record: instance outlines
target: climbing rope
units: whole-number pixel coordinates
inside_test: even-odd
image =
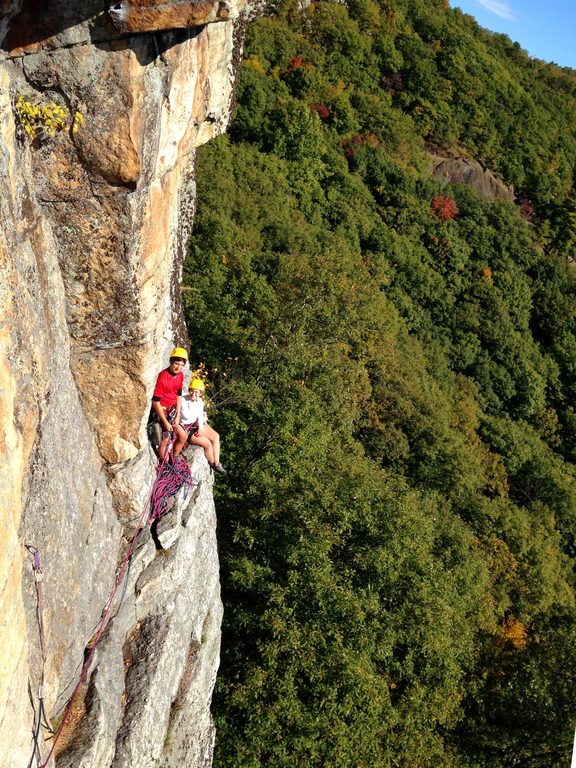
[[[116,617],[121,609],[127,589],[130,576],[131,560],[130,558],[124,577],[124,584],[114,613],[109,619],[110,622]],[[74,683],[77,674],[84,661],[80,661],[73,672],[70,681],[61,689],[56,698],[61,699],[67,689]],[[65,700],[61,707],[53,714],[52,718],[57,718],[60,713],[66,708],[69,700]],[[95,624],[89,634],[90,638],[93,636],[100,624],[100,618]],[[139,519],[138,516],[129,521],[125,524],[129,524]],[[120,567],[118,567],[114,581],[115,585],[116,579],[120,571]],[[49,728],[51,734],[54,735],[55,731]],[[103,616],[104,608],[100,616]]]
[[[178,457],[171,460],[158,463],[156,480],[153,487],[150,502],[150,512],[149,523],[150,525],[164,514],[168,503],[168,499],[174,495],[181,487],[186,486],[193,489],[197,484],[192,477],[188,463],[182,458]]]
[[[33,567],[37,601],[36,611],[38,624],[41,655],[41,667],[40,680],[38,686],[38,708],[35,716],[36,720],[33,730],[33,747],[31,756],[27,768],[31,768],[35,755],[40,754],[39,749],[39,738],[40,730],[42,726],[51,733],[54,733],[47,721],[44,705],[44,686],[46,653],[46,649],[43,614],[43,572],[40,561],[40,556],[38,550],[31,545],[26,545],[26,549],[33,555]]]
[[[170,441],[162,461],[158,464],[156,478],[138,521],[136,529],[131,541],[126,555],[118,572],[114,587],[106,604],[89,654],[82,667],[78,681],[70,697],[61,722],[55,734],[54,739],[47,757],[38,768],[46,768],[55,749],[62,732],[70,716],[74,701],[83,683],[100,639],[107,625],[115,597],[128,567],[137,538],[144,526],[148,517],[153,521],[162,515],[168,502],[169,496],[175,494],[182,486],[194,487],[198,484],[192,477],[187,462],[183,459],[173,457],[173,449],[174,437]],[[44,661],[45,653],[45,647],[42,624],[41,637],[41,645]],[[36,736],[35,751],[37,746]],[[34,752],[29,767],[33,758]]]

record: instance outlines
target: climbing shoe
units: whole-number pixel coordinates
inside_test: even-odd
[[[223,468],[221,464],[217,463],[219,464],[214,464],[212,465],[212,469],[216,472],[222,475],[227,475],[227,471]]]

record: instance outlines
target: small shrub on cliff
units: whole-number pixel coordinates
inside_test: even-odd
[[[45,136],[53,137],[58,133],[68,130],[75,132],[84,124],[84,117],[79,111],[71,112],[67,106],[59,105],[53,101],[39,105],[28,100],[20,94],[15,106],[15,111],[20,124],[32,142]]]

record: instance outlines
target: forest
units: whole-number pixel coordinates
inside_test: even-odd
[[[234,118],[228,134],[203,147],[197,161],[198,207],[184,275],[183,298],[195,365],[205,364],[210,378],[211,422],[222,435],[228,480],[215,482],[225,618],[214,710],[217,732],[215,768],[552,768],[569,765],[576,717],[576,613],[574,567],[576,555],[576,72],[532,58],[508,37],[489,32],[442,0],[356,0],[305,3],[275,0],[266,15],[248,26]],[[475,159],[515,190],[515,202],[482,198],[458,178],[438,182],[430,173],[430,154]]]

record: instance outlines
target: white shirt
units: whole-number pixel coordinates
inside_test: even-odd
[[[186,427],[198,422],[198,430],[206,423],[206,419],[204,411],[204,404],[202,398],[192,401],[189,395],[186,395],[182,397],[181,405],[180,420],[182,426]]]

